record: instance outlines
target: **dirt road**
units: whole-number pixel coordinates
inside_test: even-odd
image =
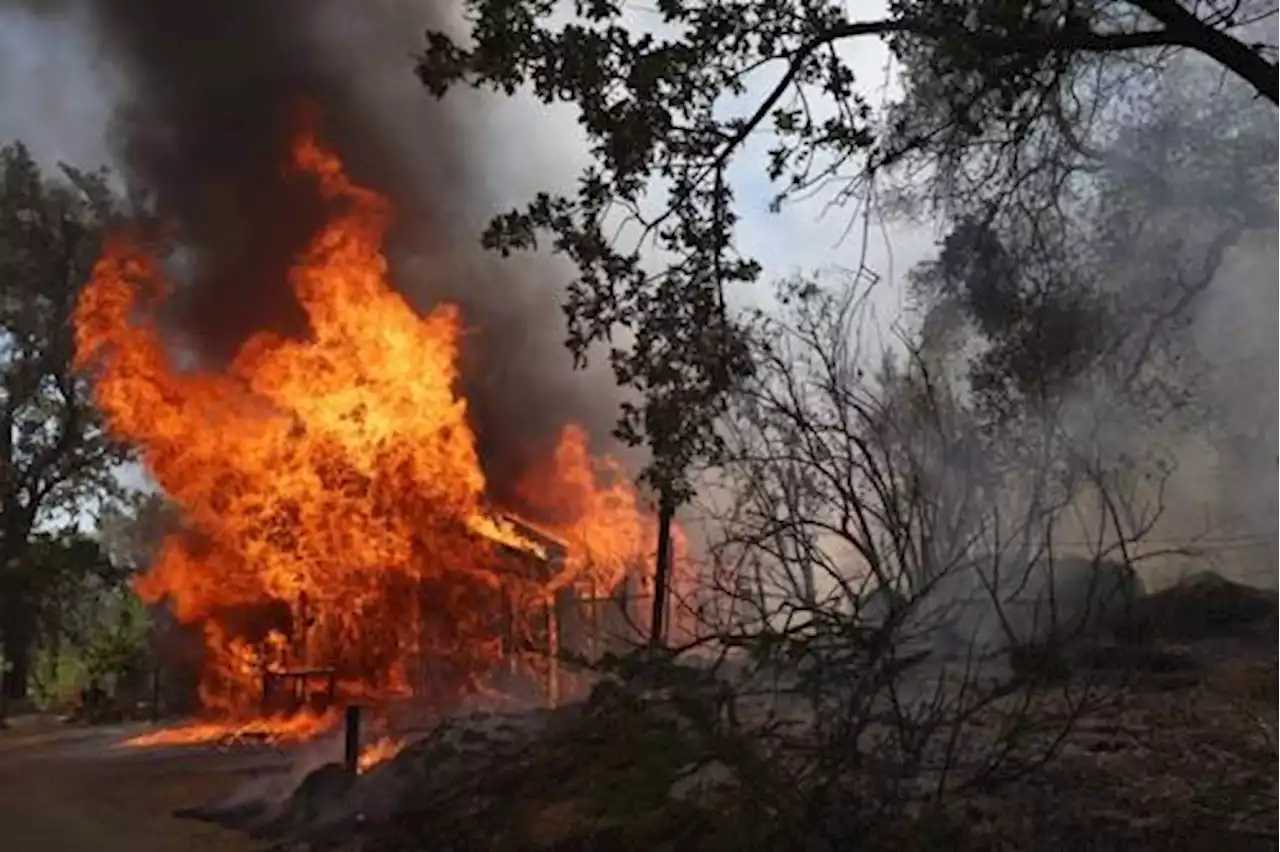
[[[172,817],[175,809],[199,804],[233,789],[247,774],[259,771],[242,755],[230,755],[211,749],[186,749],[163,752],[122,749],[117,745],[137,728],[54,730],[31,725],[27,730],[8,731],[0,735],[0,848],[6,852],[252,852],[266,848],[215,826]]]

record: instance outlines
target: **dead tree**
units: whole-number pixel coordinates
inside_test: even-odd
[[[774,728],[776,749],[798,753],[790,781],[771,788],[773,794],[809,799],[834,797],[907,811],[957,791],[1013,779],[1051,759],[1076,718],[1099,694],[1090,678],[1056,678],[1047,659],[1035,666],[1019,665],[1021,650],[1082,633],[1093,592],[1066,602],[1054,573],[1068,555],[1088,590],[1109,560],[1131,565],[1161,509],[1161,489],[1123,487],[1085,431],[1056,418],[1052,407],[996,433],[981,430],[962,393],[907,345],[900,359],[868,359],[865,290],[855,281],[828,291],[810,286],[790,288],[786,315],[758,320],[756,377],[738,395],[724,424],[726,461],[716,472],[718,499],[702,506],[717,533],[712,555],[715,592],[723,605],[703,631],[723,648],[749,651],[737,659],[743,682],[763,691],[769,719],[791,716],[806,723],[786,734]],[[1039,712],[1053,692],[1054,714]]]

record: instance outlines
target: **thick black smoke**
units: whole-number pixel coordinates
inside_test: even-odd
[[[123,71],[132,89],[111,130],[112,145],[129,182],[153,194],[159,213],[179,231],[195,262],[175,304],[172,320],[208,361],[226,359],[250,333],[265,328],[296,334],[303,318],[287,286],[285,271],[325,215],[311,188],[282,169],[302,104],[319,107],[322,138],[338,150],[354,178],[392,198],[398,216],[389,251],[396,285],[422,308],[444,299],[461,303],[470,333],[464,353],[464,385],[494,497],[504,498],[528,455],[545,452],[564,420],[579,420],[596,436],[608,435],[614,397],[606,382],[573,372],[563,339],[553,274],[548,263],[505,264],[484,255],[478,244],[478,224],[487,213],[482,146],[463,129],[467,118],[430,98],[413,77],[413,54],[425,29],[448,27],[452,3],[384,0],[226,0],[199,3],[168,0],[93,0],[94,27],[107,59]]]

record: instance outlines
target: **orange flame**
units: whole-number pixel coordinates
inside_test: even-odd
[[[278,723],[262,720],[266,682],[284,691],[327,679],[340,700],[378,701],[410,691],[430,660],[432,687],[455,693],[498,660],[494,590],[499,584],[499,545],[545,559],[546,550],[485,509],[485,483],[463,399],[457,395],[459,316],[454,306],[439,306],[422,317],[389,287],[381,244],[393,213],[384,198],[349,181],[337,158],[307,135],[294,146],[293,166],[337,212],[316,234],[288,278],[308,320],[307,338],[290,340],[262,332],[247,341],[224,372],[175,368],[154,317],[171,289],[158,260],[125,234],[110,240],[76,306],[77,364],[95,375],[95,398],[114,433],[137,443],[149,473],[182,511],[185,528],[167,538],[154,565],[136,582],[138,594],[151,603],[168,600],[176,619],[200,631],[205,654],[197,690],[204,710],[230,719],[163,730],[135,739],[134,745],[254,737],[305,738],[333,725],[333,716],[316,710]],[[555,456],[526,478],[526,502],[569,550],[554,587],[586,577],[607,588],[648,559],[654,530],[616,461],[591,458],[584,430],[569,426]],[[547,601],[546,588],[517,598]]]
[[[275,745],[305,741],[336,726],[338,714],[331,712],[321,714],[302,712],[287,718],[253,719],[239,723],[204,721],[164,727],[135,736],[125,741],[124,745],[135,747],[190,745],[218,742],[230,744],[255,741]]]
[[[154,317],[170,289],[157,259],[125,235],[110,239],[81,296],[74,318],[78,365],[95,376],[95,398],[114,433],[135,442],[152,477],[181,509],[186,529],[167,538],[155,563],[135,584],[146,602],[168,601],[177,620],[201,631],[205,655],[197,693],[205,710],[243,720],[262,714],[264,685],[274,675],[330,672],[340,699],[380,700],[407,692],[431,659],[433,688],[456,691],[494,663],[499,647],[493,624],[500,563],[498,543],[543,557],[542,548],[485,510],[485,484],[464,400],[457,395],[459,311],[445,304],[421,316],[388,286],[381,244],[392,215],[386,199],[349,181],[338,159],[307,134],[295,144],[293,165],[336,211],[291,270],[289,282],[308,320],[309,335],[295,340],[260,332],[245,343],[225,371],[179,370],[172,363]],[[583,431],[570,426],[549,468],[533,478],[544,489],[534,501],[572,548],[566,576],[590,574],[609,584],[644,555],[648,526],[616,462],[591,460]]]
[[[96,371],[95,397],[115,433],[134,439],[153,478],[180,507],[190,530],[168,538],[156,563],[136,586],[147,602],[170,598],[178,621],[203,626],[207,658],[199,689],[204,708],[240,714],[254,712],[263,670],[323,662],[339,671],[345,689],[392,695],[404,691],[423,636],[436,633],[440,643],[429,651],[451,658],[460,674],[474,670],[491,652],[474,617],[478,600],[495,584],[493,548],[471,533],[495,527],[482,513],[483,478],[463,400],[456,396],[458,323],[457,309],[445,305],[420,318],[388,285],[380,245],[391,215],[383,198],[348,181],[337,159],[307,136],[295,148],[295,166],[315,179],[324,200],[345,202],[342,212],[320,229],[289,281],[310,322],[309,338],[292,341],[261,333],[246,342],[225,373],[174,370],[154,323],[154,311],[169,288],[156,261],[125,238],[111,240],[82,295],[75,316],[78,364]],[[252,610],[273,601],[282,615],[266,624]],[[429,612],[413,612],[424,584]],[[427,630],[403,629],[426,618]]]
[[[630,574],[640,580],[642,594],[652,594],[651,579],[657,536],[656,519],[640,505],[639,498],[623,466],[610,456],[596,457],[589,452],[587,432],[575,423],[563,427],[555,456],[530,470],[521,483],[520,495],[524,504],[549,521],[548,526],[566,544],[565,568],[547,584],[550,592],[570,584],[584,582],[598,594],[609,594]],[[671,524],[672,575],[669,579],[671,593],[676,600],[687,601],[691,596],[694,577],[688,569],[686,536],[678,524]],[[686,611],[684,606],[673,606],[673,615]]]
[[[567,544],[566,569],[554,581],[556,586],[582,579],[593,580],[600,588],[609,589],[616,585],[644,553],[650,537],[634,491],[619,463],[610,458],[594,459],[589,452],[586,432],[576,424],[564,427],[554,458],[533,468],[520,484],[521,499],[541,516],[552,519],[552,528]]]

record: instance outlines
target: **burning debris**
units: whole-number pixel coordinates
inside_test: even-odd
[[[362,749],[357,762],[358,771],[362,774],[369,771],[379,764],[396,756],[405,746],[404,741],[388,736],[382,736],[377,739]]]
[[[78,362],[95,373],[96,399],[116,433],[137,443],[148,471],[181,510],[185,527],[167,538],[155,564],[138,580],[137,591],[150,603],[168,602],[178,623],[199,630],[203,651],[197,692],[202,710],[236,723],[222,732],[245,737],[264,727],[284,737],[309,735],[330,726],[335,705],[353,701],[381,704],[410,694],[445,703],[470,689],[509,652],[515,625],[543,616],[559,591],[584,582],[609,592],[645,562],[650,523],[616,463],[591,458],[583,430],[568,426],[553,458],[531,468],[520,487],[540,521],[530,523],[492,510],[466,404],[458,393],[461,316],[447,304],[420,316],[389,285],[381,245],[393,213],[385,198],[349,180],[336,156],[305,131],[293,146],[293,179],[313,184],[321,205],[332,212],[288,273],[289,283],[308,320],[308,335],[290,340],[263,331],[246,341],[224,371],[176,368],[156,316],[171,290],[159,259],[134,240],[120,235],[107,247],[82,295],[75,317]],[[213,733],[199,725],[170,732],[180,742]],[[261,720],[294,713],[279,725]]]

